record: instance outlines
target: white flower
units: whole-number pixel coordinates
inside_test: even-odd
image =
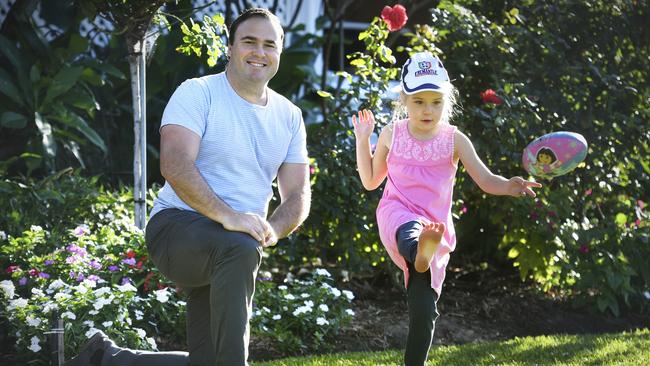
[[[353,310],[351,309],[347,309],[345,310],[346,314],[347,314],[351,316],[354,316],[355,314]]]
[[[4,280],[0,282],[0,288],[4,293],[6,298],[11,299],[15,296],[15,287],[12,281],[10,280]]]
[[[88,326],[89,328],[93,328],[94,326],[94,322],[90,320],[87,320],[83,322],[83,324]]]
[[[650,292],[648,291],[647,291],[643,293],[644,297],[649,300],[650,300]]]
[[[152,349],[157,350],[157,345],[153,337],[147,337],[146,340],[148,342]]]
[[[113,324],[113,322],[111,321],[106,321],[101,324],[106,328],[108,328],[112,326]]]
[[[137,290],[133,285],[127,282],[126,284],[122,285],[118,285],[117,287],[120,292],[128,292],[126,291],[132,292],[136,292]]]
[[[33,318],[32,316],[27,316],[26,319],[26,321],[29,326],[36,327],[41,324],[41,319],[37,318]]]
[[[303,298],[307,298],[311,296],[307,293],[302,293],[301,296]]]
[[[44,292],[40,289],[35,287],[31,289],[31,293],[34,295],[39,296],[45,296]]]
[[[321,276],[327,277],[331,277],[331,275],[328,271],[324,269],[319,268],[315,270],[315,274]]]
[[[100,310],[106,305],[110,304],[114,298],[114,297],[115,296],[111,295],[107,298],[101,298],[97,299],[94,305],[95,310]]]
[[[7,239],[7,236],[5,232],[4,231],[0,231],[0,240],[4,240],[3,241]]]
[[[91,288],[95,288],[97,284],[96,281],[91,280],[87,279],[84,279],[82,283],[86,285]]]
[[[343,290],[342,292],[348,300],[353,300],[355,297],[351,291],[347,290]]]
[[[133,328],[137,333],[140,338],[144,338],[146,337],[146,333],[143,329],[139,328]]]
[[[111,293],[112,289],[109,287],[101,287],[93,291],[96,297],[100,297],[106,294],[107,294]]]
[[[177,305],[181,307],[184,306],[186,306],[187,303],[184,301],[177,301]]]
[[[341,291],[336,288],[332,287],[331,286],[330,291],[335,297],[336,298],[337,298],[341,295]]]
[[[68,311],[61,314],[61,316],[62,319],[67,319],[74,320],[76,319],[76,315],[73,313]]]
[[[135,310],[134,312],[136,320],[142,320],[143,318],[143,312],[139,310]]]
[[[313,301],[309,300],[305,301],[304,302],[305,306],[312,308],[314,305]]]
[[[324,312],[328,312],[329,311],[329,307],[325,304],[321,304],[320,306],[319,304],[319,309]]]
[[[279,314],[277,314],[273,316],[272,319],[275,320],[279,320],[283,317]]]
[[[66,286],[65,282],[59,279],[57,279],[51,283],[48,287],[46,292],[50,294],[52,293],[56,290],[62,287]]]
[[[40,345],[39,344],[40,341],[38,337],[34,336],[31,339],[31,345],[27,348],[30,350],[35,353],[40,351],[41,349]]]
[[[38,232],[43,231],[42,227],[37,225],[31,225],[30,228],[31,231]]]
[[[294,316],[297,316],[303,313],[311,312],[312,310],[312,308],[308,306],[301,306],[295,309],[293,313]]]
[[[277,287],[279,288],[277,289],[282,290],[287,290],[287,286],[283,285],[281,285]]]
[[[78,284],[80,285],[75,286],[76,291],[81,294],[84,294],[88,292],[88,288],[82,284]]]
[[[154,291],[155,295],[157,300],[162,303],[166,303],[169,299],[170,294],[169,293],[167,290],[167,288],[162,288],[164,289]]]
[[[329,324],[328,320],[326,320],[326,319],[322,317],[318,317],[316,320],[317,325],[324,325]]]
[[[54,299],[59,302],[61,302],[65,300],[70,299],[72,296],[69,294],[61,292],[58,293],[54,295]]]
[[[54,310],[58,310],[58,306],[56,303],[49,301],[43,306],[43,313],[48,313]]]
[[[325,283],[324,282],[321,286],[321,287],[326,289],[330,289],[332,288],[329,284]]]
[[[85,334],[85,335],[87,338],[91,338],[92,336],[98,332],[100,330],[93,327],[91,327]]]
[[[7,309],[11,311],[17,308],[23,308],[27,306],[28,305],[28,301],[27,299],[20,298],[13,300],[9,300],[9,304],[7,307]]]
[[[295,296],[291,294],[286,294],[285,297],[285,299],[290,300],[294,300],[295,298]]]
[[[99,312],[98,311],[93,309],[94,310],[90,310],[88,313],[88,314],[93,315],[97,315]]]

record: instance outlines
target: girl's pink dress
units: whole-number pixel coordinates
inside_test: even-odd
[[[454,150],[454,138],[456,127],[449,124],[441,125],[433,138],[423,141],[415,139],[408,130],[408,120],[401,120],[394,123],[393,137],[387,159],[387,180],[382,197],[376,211],[380,237],[389,255],[395,264],[404,271],[405,285],[408,286],[408,268],[405,260],[399,253],[396,240],[397,229],[403,224],[410,221],[418,221],[423,223],[442,222],[446,227],[444,235],[431,263],[431,287],[440,295],[450,254],[455,249],[456,239],[451,212],[453,189],[457,167],[453,160]]]

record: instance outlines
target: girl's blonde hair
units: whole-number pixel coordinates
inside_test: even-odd
[[[458,98],[459,94],[458,89],[452,86],[452,89],[447,93],[443,94],[444,106],[440,122],[449,124],[452,118],[459,113],[458,108]],[[391,122],[393,122],[408,118],[408,114],[406,106],[406,99],[410,96],[401,91],[398,99],[393,102],[395,106],[392,113]]]

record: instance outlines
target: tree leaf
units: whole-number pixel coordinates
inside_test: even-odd
[[[11,80],[11,78],[7,72],[3,69],[0,69],[0,92],[8,97],[13,101],[21,106],[25,106],[25,103],[20,94],[17,88]]]
[[[25,127],[27,123],[27,117],[21,114],[12,111],[8,111],[3,113],[0,117],[0,124],[4,127],[15,129],[20,129]]]
[[[76,84],[83,71],[83,67],[77,66],[72,67],[68,67],[64,66],[54,77],[52,83],[48,89],[43,105],[46,105],[50,102],[55,98],[67,91]]]
[[[56,110],[56,114],[52,117],[66,125],[74,128],[83,134],[91,142],[105,153],[107,153],[107,149],[103,140],[95,130],[90,127],[82,117],[60,105],[57,105]]]
[[[324,98],[332,98],[332,94],[326,91],[320,90],[318,90],[317,93],[320,96]]]

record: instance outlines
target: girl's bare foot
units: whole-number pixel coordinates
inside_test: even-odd
[[[417,272],[425,272],[429,269],[432,259],[445,231],[445,225],[442,223],[432,223],[425,225],[418,239],[418,247],[414,265]]]

